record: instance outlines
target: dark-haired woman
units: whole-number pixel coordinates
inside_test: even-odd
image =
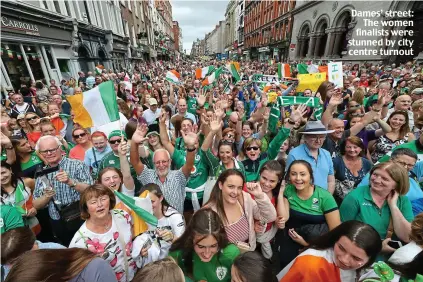
[[[209,209],[199,209],[193,216],[184,233],[172,244],[169,255],[175,259],[187,277],[195,281],[220,282],[220,281],[227,282],[231,281],[231,268],[235,259],[240,253],[238,247],[228,242],[223,224],[217,213]]]
[[[6,282],[24,281],[27,282],[36,282],[40,281],[47,282],[80,282],[84,281],[97,282],[117,282],[116,278],[110,265],[95,254],[87,250],[75,248],[69,249],[45,249],[28,252],[20,257],[13,266],[5,281]]]
[[[256,282],[260,281],[273,282],[277,282],[277,278],[273,273],[272,267],[269,260],[260,255],[259,253],[250,251],[240,255],[236,258],[232,266],[231,273],[232,278],[232,282]]]
[[[256,234],[254,221],[259,220],[265,222],[272,222],[276,220],[276,211],[269,198],[262,190],[260,183],[248,183],[247,186],[248,193],[243,191],[245,183],[244,175],[236,169],[230,169],[224,171],[217,180],[210,195],[210,199],[204,206],[209,207],[217,212],[223,223],[229,242],[235,243],[244,250],[254,251],[256,248]]]
[[[308,249],[299,255],[277,275],[280,282],[293,282],[302,281],[325,282],[329,281],[344,282],[352,282],[356,281],[358,270],[362,269],[371,265],[375,260],[377,255],[381,250],[381,241],[377,231],[369,225],[356,221],[349,221],[343,223],[334,229],[313,241]]]
[[[279,194],[277,208],[279,217],[277,223],[279,228],[284,230],[279,233],[278,239],[281,268],[285,267],[290,261],[296,257],[301,249],[308,246],[310,240],[321,235],[334,228],[340,224],[340,216],[337,205],[333,197],[329,192],[314,184],[313,173],[311,166],[308,162],[301,160],[293,161],[287,171],[287,177],[290,183],[286,187],[282,184]]]
[[[15,165],[17,165],[21,169],[20,176],[22,177],[35,178],[35,174],[38,168],[44,166],[44,163],[34,150],[32,149],[30,144],[27,139],[23,138],[17,139],[12,139],[12,144],[16,153],[16,157],[17,161]]]
[[[26,187],[24,181],[20,178],[14,173],[13,174],[12,168],[6,161],[2,161],[0,171],[1,169],[1,196],[0,205],[8,205],[15,206],[23,217],[24,221],[32,230],[36,235],[40,233],[41,229],[40,225],[36,217],[37,211],[32,204],[32,192],[30,188]]]
[[[156,235],[160,238],[160,252],[159,259],[163,259],[167,256],[172,243],[176,241],[183,233],[185,230],[185,223],[183,217],[177,210],[170,206],[164,198],[163,193],[158,185],[153,183],[151,183],[144,186],[144,189],[147,191],[152,203],[153,215],[158,219],[158,223],[156,231]]]

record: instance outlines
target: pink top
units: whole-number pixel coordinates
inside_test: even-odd
[[[229,242],[232,243],[243,242],[248,243],[249,239],[249,226],[248,221],[245,215],[245,213],[243,213],[239,220],[227,226],[225,226],[225,231],[226,231]]]
[[[82,146],[78,144],[73,148],[70,150],[69,154],[69,158],[72,159],[76,159],[82,161],[84,161],[85,154],[85,150]]]

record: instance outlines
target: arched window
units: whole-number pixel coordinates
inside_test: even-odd
[[[349,23],[350,25],[352,19],[350,11],[345,11],[345,12],[341,14],[337,22],[336,28],[341,28],[342,32],[336,36],[340,36],[340,39],[336,40],[335,39],[335,44],[333,54],[335,55],[342,56],[342,53],[347,51],[347,47],[348,43],[347,36],[349,29]]]

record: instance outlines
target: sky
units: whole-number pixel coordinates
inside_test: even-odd
[[[171,0],[173,20],[177,20],[182,31],[183,43],[183,48],[186,49],[189,55],[192,46],[192,42],[199,38],[200,40],[204,38],[206,33],[210,32],[213,30],[220,20],[225,20],[225,15],[226,7],[229,1],[225,0],[212,1],[200,0],[195,1]]]

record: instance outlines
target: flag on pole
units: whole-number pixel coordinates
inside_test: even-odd
[[[207,66],[209,67],[200,68],[196,69],[196,73],[195,74],[197,79],[202,79],[204,78],[216,68],[213,66]]]
[[[105,67],[101,65],[97,65],[95,71],[97,75],[100,75],[102,72],[104,68]]]
[[[307,71],[308,65],[306,64],[298,64],[297,67],[298,73],[301,74],[308,74],[308,69]]]
[[[152,214],[152,210],[148,211],[146,206],[143,207],[139,202],[143,200],[142,198],[135,198],[125,195],[122,193],[115,190],[114,192],[117,197],[129,208],[138,216],[148,224],[153,225],[151,226],[157,227],[158,223],[158,219]]]
[[[101,83],[98,87],[94,88],[81,94],[77,94],[66,98],[70,104],[75,114],[74,122],[80,124],[83,128],[96,127],[101,126],[120,119],[116,95],[113,82],[111,81]]]
[[[226,65],[227,70],[231,73],[232,77],[235,79],[235,83],[239,81],[241,79],[235,64],[233,62],[231,63]]]
[[[286,77],[291,77],[290,66],[291,65],[287,64],[278,63],[278,75],[279,79]]]
[[[202,83],[202,86],[210,85],[211,84],[218,79],[222,71],[222,67],[221,67],[217,69],[216,69],[213,73],[204,79]]]
[[[175,70],[171,70],[166,73],[166,80],[167,80],[172,83],[175,84],[180,84],[179,78],[180,80],[180,74]]]

